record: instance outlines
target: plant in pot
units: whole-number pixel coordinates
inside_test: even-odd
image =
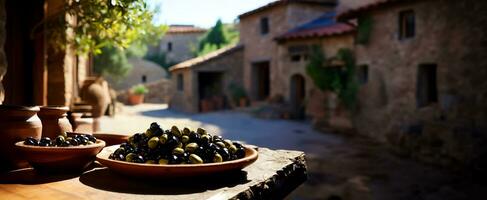
[[[247,106],[247,94],[244,88],[238,85],[234,84],[233,84],[231,85],[230,86],[230,90],[234,103],[240,107],[244,107]]]
[[[140,84],[131,88],[131,89],[129,92],[128,100],[129,104],[134,105],[135,105],[143,103],[144,99],[144,95],[148,93],[149,91],[149,89],[145,86]]]

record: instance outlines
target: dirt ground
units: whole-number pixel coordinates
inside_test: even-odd
[[[300,150],[305,152],[307,156],[308,172],[308,180],[289,195],[287,199],[307,200],[312,199],[338,200],[342,199],[353,200],[357,199],[364,200],[372,199],[387,200],[438,200],[487,199],[487,185],[483,179],[472,175],[467,171],[459,172],[425,165],[409,159],[397,157],[384,145],[363,137],[345,137],[335,134],[318,132],[312,129],[309,123],[286,120],[279,120],[257,119],[245,113],[234,111],[225,111],[191,115],[168,110],[166,104],[144,104],[136,106],[127,106],[113,118],[105,117],[101,119],[101,128],[102,132],[129,134],[145,131],[151,122],[158,122],[163,128],[175,125],[195,128],[204,127],[211,133],[250,144],[276,149]]]

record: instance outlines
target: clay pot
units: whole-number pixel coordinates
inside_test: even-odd
[[[137,105],[143,103],[144,99],[144,95],[142,95],[130,94],[128,97],[128,101],[130,105]]]
[[[67,117],[67,113],[70,108],[63,106],[44,106],[40,108],[38,115],[42,122],[42,137],[48,137],[52,139],[56,138],[57,136],[62,134],[65,132],[72,132],[72,127]]]
[[[15,143],[29,137],[40,139],[42,130],[42,124],[37,115],[39,107],[10,106],[8,105],[0,105],[0,154],[3,160],[0,165],[0,171],[28,167],[27,161],[23,160],[19,154],[15,150]]]
[[[214,110],[214,106],[213,102],[209,99],[202,99],[200,105],[201,103],[201,112],[209,112]]]
[[[247,105],[247,99],[245,98],[240,98],[239,101],[239,106],[242,107],[246,107]]]

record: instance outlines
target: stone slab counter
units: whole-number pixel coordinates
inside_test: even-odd
[[[307,179],[307,171],[304,153],[298,151],[276,150],[255,147],[259,153],[258,161],[240,171],[233,172],[203,177],[191,178],[151,180],[129,178],[115,173],[97,163],[89,170],[80,175],[54,175],[38,174],[32,169],[25,169],[13,171],[0,175],[0,196],[4,199],[132,199],[184,199],[188,200],[197,199],[279,199],[283,198]]]

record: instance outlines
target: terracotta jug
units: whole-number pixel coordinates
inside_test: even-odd
[[[14,144],[19,141],[23,140],[28,137],[33,137],[37,139],[41,138],[42,125],[40,120],[37,115],[40,107],[30,107],[7,105],[0,105],[0,154],[5,162],[0,162],[0,170],[2,171],[21,168],[28,167],[27,161],[23,160],[18,152],[16,152]]]
[[[42,137],[48,137],[53,139],[65,132],[72,132],[72,126],[69,121],[67,117],[67,113],[70,108],[63,106],[41,106],[38,115],[42,122]]]

